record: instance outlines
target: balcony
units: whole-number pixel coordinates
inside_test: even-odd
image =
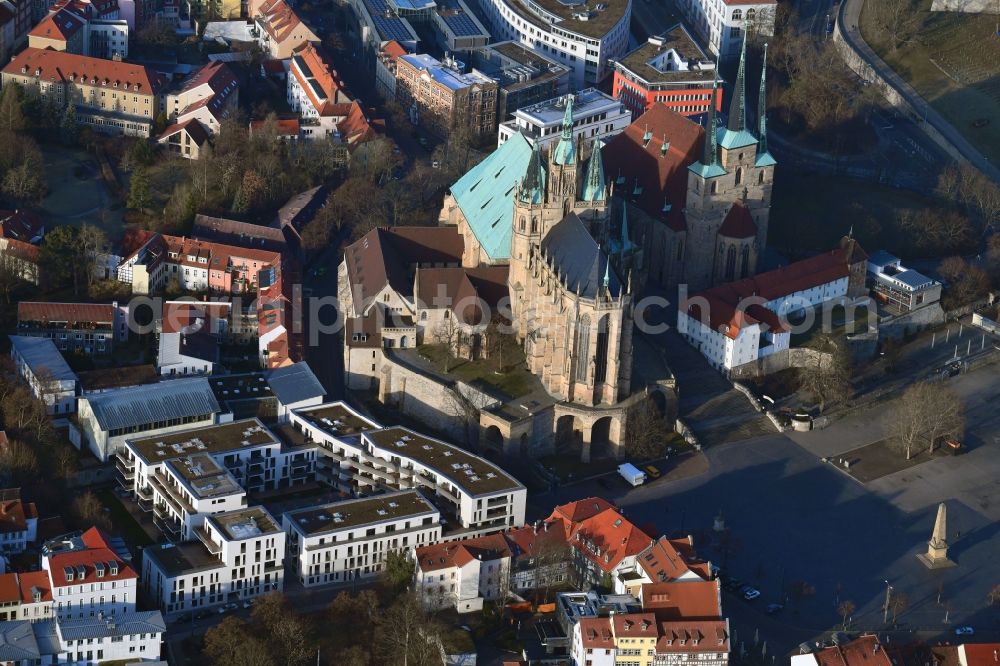
[[[461,502],[457,495],[453,493],[443,485],[440,486],[436,486],[435,491],[436,489],[437,494],[457,504]]]
[[[163,475],[158,472],[150,477],[151,485],[175,508],[178,513],[185,514],[183,513],[192,514],[196,513],[195,509],[187,500],[187,499],[178,489],[171,485]]]
[[[262,472],[265,467],[265,461],[262,459],[252,459],[247,463],[246,468],[248,472]]]
[[[218,555],[222,549],[221,545],[214,542],[204,527],[200,527],[195,530],[195,534],[206,547],[211,554]]]
[[[156,516],[154,511],[154,524],[168,539],[175,540],[180,539],[183,528],[180,523],[168,517],[167,518]]]

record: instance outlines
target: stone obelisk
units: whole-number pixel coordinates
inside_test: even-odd
[[[946,507],[945,503],[940,503],[938,509],[933,531],[926,554],[922,553],[917,556],[924,565],[931,569],[951,567],[956,564],[947,557],[948,546],[946,533],[947,522]]]

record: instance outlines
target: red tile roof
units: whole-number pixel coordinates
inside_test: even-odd
[[[680,581],[661,583],[651,583],[642,585],[640,595],[643,609],[653,611],[659,620],[692,619],[718,619],[722,616],[720,589],[719,581]]]
[[[290,71],[306,94],[316,111],[322,116],[345,116],[351,107],[336,108],[343,104],[349,104],[351,100],[346,91],[328,55],[322,50],[310,42],[305,42],[294,50]],[[296,61],[296,57],[300,58],[307,68],[303,70]]]
[[[1000,643],[965,643],[960,648],[960,652],[964,654],[964,662],[963,666],[997,666],[1000,662]]]
[[[397,40],[390,40],[383,45],[381,52],[394,59],[400,56],[409,54],[408,53],[407,49],[401,45]]]
[[[166,77],[149,68],[121,61],[108,60],[73,54],[66,52],[28,47],[17,54],[2,70],[5,74],[29,76],[51,81],[68,82],[71,77],[78,81],[86,80],[89,85],[97,85],[104,81],[110,88],[117,83],[120,88],[143,95],[157,94],[167,83]]]
[[[567,540],[573,548],[603,571],[611,572],[627,557],[638,555],[653,542],[652,538],[624,517],[607,501],[596,497],[592,497],[556,507],[546,523],[553,523],[555,529],[561,527]]]
[[[199,146],[204,145],[209,139],[209,135],[206,129],[202,125],[200,121],[195,118],[190,118],[180,123],[176,123],[167,127],[164,131],[158,138],[158,142],[164,142],[171,136],[179,132],[186,132],[194,143]]]
[[[591,617],[579,619],[582,646],[586,649],[615,649],[615,640],[611,630],[611,623],[609,618],[605,617],[595,618]]]
[[[291,119],[278,119],[276,122],[276,132],[279,137],[286,136],[297,137],[300,133],[300,121],[296,118]],[[259,131],[266,126],[268,120],[255,120],[250,122],[250,130],[251,136],[255,131]]]
[[[757,226],[752,217],[749,211],[742,202],[735,202],[732,206],[724,219],[723,223],[719,230],[719,235],[736,239],[742,239],[756,236],[757,230]]]
[[[703,322],[707,321],[712,330],[722,330],[726,336],[736,340],[742,328],[760,323],[766,324],[771,330],[778,331],[785,329],[776,313],[758,304],[753,304],[741,311],[736,308],[750,297],[757,297],[769,302],[797,292],[820,286],[849,276],[851,264],[868,259],[867,255],[856,241],[849,240],[837,249],[749,278],[720,285],[692,296],[687,315]],[[705,299],[709,306],[709,313],[703,313],[697,297]]]
[[[659,628],[659,636],[656,649],[656,653],[689,653],[710,652],[714,653],[729,652],[731,647],[728,620],[682,620],[661,622]]]
[[[638,564],[644,571],[649,579],[654,582],[664,582],[680,578],[691,571],[688,561],[693,557],[692,549],[689,541],[680,539],[672,540],[664,536],[660,538],[645,551],[641,555],[638,560]]]
[[[616,194],[636,203],[649,215],[656,219],[665,220],[673,229],[685,229],[683,210],[686,205],[687,181],[687,168],[698,159],[703,142],[704,128],[691,120],[678,114],[662,103],[655,103],[620,134],[611,139],[602,152],[606,175],[615,186]],[[634,197],[636,182],[643,189],[640,195]],[[663,212],[665,202],[671,206],[668,213]],[[651,138],[646,142],[647,132]]]
[[[209,326],[207,330],[212,331],[216,330],[216,321],[229,319],[231,311],[231,304],[227,302],[203,302],[169,301],[163,304],[161,329],[163,333],[178,333],[195,324],[199,319]]]
[[[616,639],[624,637],[639,638],[655,638],[659,635],[655,616],[651,613],[629,613],[627,614],[616,614],[610,618],[613,626]]]
[[[18,574],[21,602],[24,603],[34,603],[33,592],[33,588],[37,589],[41,594],[41,601],[44,602],[52,601],[52,591],[47,572],[43,571],[33,571],[35,572],[22,573]]]
[[[20,601],[20,592],[16,573],[8,573],[0,575],[0,604],[17,603]]]
[[[0,490],[0,533],[22,532],[27,530],[27,520],[38,516],[36,506],[32,503],[24,503],[20,496],[20,490],[16,488]]]
[[[894,666],[876,636],[872,635],[866,635],[844,644],[821,649],[813,653],[819,666]]]
[[[115,306],[111,304],[80,303],[27,302],[21,301],[18,305],[18,323],[31,322],[51,324],[55,323],[64,324],[69,328],[76,328],[84,324],[100,324],[113,325],[114,321]]]
[[[381,119],[372,119],[369,114],[356,99],[349,104],[344,117],[337,125],[338,131],[341,135],[341,140],[348,145],[348,149],[352,150],[360,144],[373,138],[385,132],[385,121]]]
[[[416,560],[421,571],[426,572],[455,567],[461,567],[475,559],[483,561],[491,561],[511,557],[511,552],[503,535],[497,533],[471,539],[459,541],[449,541],[417,548],[415,552]]]
[[[263,26],[267,33],[278,43],[284,42],[302,22],[298,15],[290,5],[283,0],[268,0],[261,5],[259,12],[263,20]]]
[[[96,563],[105,563],[105,572],[100,581],[118,581],[138,578],[135,572],[127,563],[120,560],[108,545],[105,535],[96,528],[91,528],[81,535],[86,549],[67,551],[49,556],[49,572],[53,586],[58,587],[80,584],[80,579],[74,570],[74,580],[67,582],[64,567],[85,567],[85,581],[93,582],[97,580]],[[112,575],[108,565],[116,562],[118,571],[117,575]]]
[[[28,36],[55,40],[68,41],[84,27],[86,22],[82,17],[67,9],[60,9],[43,18],[30,32]]]
[[[0,247],[14,258],[30,263],[38,264],[40,257],[40,248],[30,243],[10,238],[3,238]]]
[[[483,319],[484,315],[497,312],[499,302],[508,295],[507,279],[509,271],[507,266],[491,267],[486,266],[474,268],[453,267],[447,268],[417,268],[415,296],[418,302],[417,308],[437,308],[446,307],[456,312],[457,319],[464,323],[477,326],[484,323]]]

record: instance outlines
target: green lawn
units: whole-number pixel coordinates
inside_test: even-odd
[[[936,201],[913,192],[847,178],[804,173],[780,168],[776,171],[769,231],[769,244],[794,259],[835,248],[842,237],[853,230],[854,236],[869,253],[884,248],[903,258],[915,258],[927,253],[918,250],[912,234],[901,229],[896,217],[900,211],[930,208],[942,212],[948,210]]]
[[[893,52],[873,28],[872,3],[866,3],[861,17],[860,26],[865,39],[877,53],[961,133],[993,162],[1000,161],[1000,116],[996,113],[1000,102],[1000,37],[996,36],[997,18],[991,15],[950,12],[929,12],[931,0],[920,0],[920,25],[916,37]]]
[[[444,373],[446,351],[444,345],[424,345],[417,348],[418,353],[432,364],[436,372],[445,374],[452,378],[474,386],[482,385],[511,399],[517,398],[528,394],[537,386],[536,380],[526,368],[523,354],[519,349],[509,354],[510,358],[505,360],[506,371],[497,374],[495,359],[480,359],[473,361],[467,361],[463,359],[453,359],[448,366],[448,372]]]
[[[103,488],[95,493],[102,504],[110,510],[112,523],[115,532],[124,538],[129,545],[144,547],[155,543],[125,508],[118,497],[114,493],[111,488]]]

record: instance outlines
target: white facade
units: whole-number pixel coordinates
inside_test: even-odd
[[[117,458],[118,481],[136,496],[140,509],[153,513],[154,523],[171,540],[193,539],[208,516],[247,507],[246,491],[261,492],[304,484],[315,477],[317,451],[315,447],[295,447],[286,449],[258,419],[249,419],[147,438],[128,439]]]
[[[603,632],[611,633],[611,624],[607,618],[593,618],[589,620],[575,623],[572,628],[570,651],[571,662],[573,666],[615,666],[617,652],[613,637],[608,640]]]
[[[678,6],[685,15],[688,22],[708,46],[711,53],[724,60],[738,57],[744,37],[748,31],[766,37],[774,34],[774,25],[776,2],[770,1],[751,3],[742,2],[730,4],[722,0],[680,0]]]
[[[166,628],[163,618],[158,611],[133,612],[115,617],[98,616],[72,620],[29,622],[25,621],[0,623],[0,635],[21,658],[2,662],[14,666],[31,666],[57,664],[64,666],[89,666],[109,662],[124,663],[159,662],[162,638]]]
[[[707,325],[683,312],[678,312],[678,330],[692,346],[699,350],[714,368],[727,371],[737,366],[754,361],[779,351],[788,350],[790,343],[790,334],[786,332],[763,331],[761,325],[756,323],[741,327],[733,338]]]
[[[618,100],[591,87],[574,95],[572,113],[574,124],[573,132],[574,140],[584,139],[588,141],[609,138],[622,132],[631,124],[631,112]],[[521,132],[533,146],[537,144],[540,148],[550,148],[560,139],[566,101],[564,96],[517,109],[514,113],[514,118],[498,126],[498,146],[503,144],[517,132]]]
[[[86,55],[103,59],[128,58],[129,27],[127,20],[116,20],[109,19],[92,19],[88,21],[86,29],[87,51]]]
[[[553,58],[571,69],[571,89],[580,89],[597,85],[606,75],[609,70],[608,60],[620,58],[629,51],[629,28],[631,13],[631,0],[606,0],[604,11],[612,11],[621,16],[603,34],[592,36],[593,31],[579,26],[585,26],[589,22],[575,19],[572,15],[595,9],[591,7],[565,5],[561,15],[554,14],[532,0],[514,3],[510,0],[478,0],[495,41],[515,41]]]
[[[288,536],[288,562],[290,569],[305,587],[370,578],[379,574],[384,568],[387,555],[392,551],[407,552],[416,547],[439,541],[441,535],[440,512],[417,491],[403,491],[288,512],[283,515],[283,527]]]
[[[147,547],[143,558],[142,583],[144,591],[168,617],[239,600],[245,600],[283,589],[283,561],[286,535],[263,507],[252,507],[208,517],[197,533],[198,541],[189,541],[179,544],[163,544]]]
[[[341,413],[371,424],[342,403],[330,403],[321,407],[291,413],[290,424],[310,441],[319,445],[319,454],[330,469],[328,480],[334,486],[363,494],[381,488],[404,489],[419,488],[462,529],[473,531],[495,530],[524,525],[526,492],[524,486],[493,464],[454,446],[401,427],[365,430],[348,434],[340,430],[325,412]]]
[[[109,615],[123,614],[135,610],[137,581],[136,574],[129,565],[121,561],[115,553],[109,549],[102,534],[94,527],[81,535],[46,544],[41,560],[42,570],[48,572],[56,618],[60,620],[92,618],[100,614]]]
[[[414,581],[422,602],[426,608],[434,610],[453,608],[462,613],[481,611],[485,602],[495,600],[510,593],[512,588],[506,583],[511,580],[511,553],[502,534],[496,533],[463,541],[449,541],[417,549],[415,553]]]
[[[55,344],[50,339],[22,336],[11,336],[11,356],[18,373],[27,383],[35,397],[45,403],[47,413],[51,415],[68,414],[76,410],[77,379],[59,352]]]

